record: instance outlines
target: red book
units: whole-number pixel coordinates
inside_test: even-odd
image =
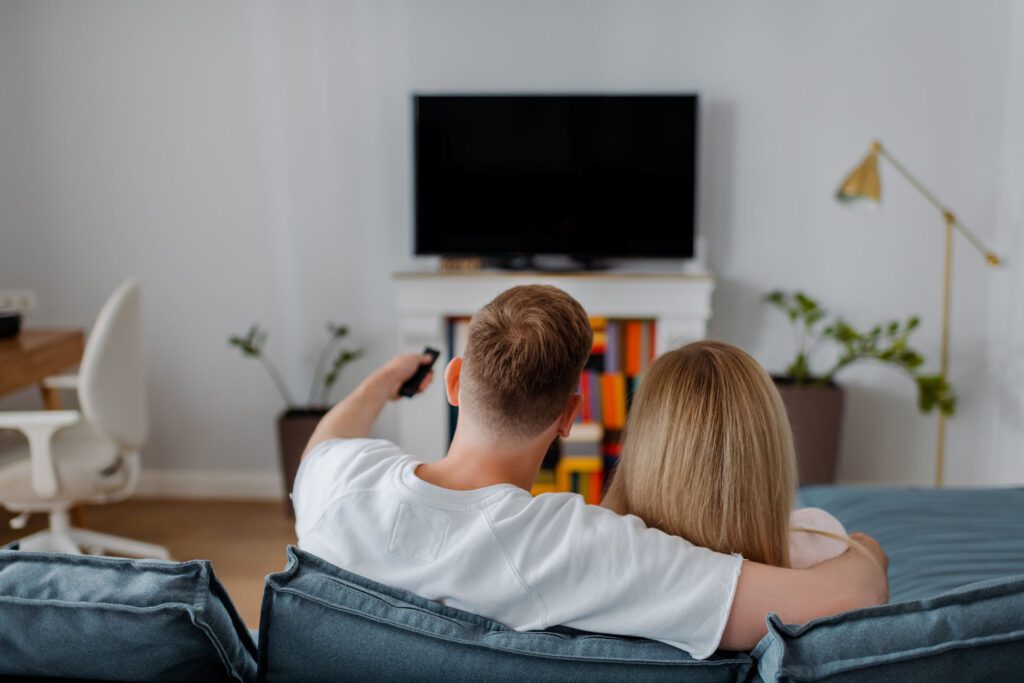
[[[587,503],[595,505],[599,505],[601,501],[603,485],[603,472],[594,472],[590,474],[590,485],[588,490]]]
[[[625,328],[625,374],[631,377],[635,377],[640,374],[641,370],[642,342],[642,328],[643,322],[634,320],[626,323]]]

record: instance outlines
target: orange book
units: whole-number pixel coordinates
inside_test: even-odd
[[[642,357],[642,329],[643,323],[637,320],[627,321],[625,328],[625,373],[632,378],[640,374]]]
[[[627,412],[626,405],[627,393],[625,377],[622,373],[615,373],[613,382],[614,386],[613,393],[615,416],[615,428],[622,429],[625,425]]]
[[[596,355],[605,353],[606,341],[606,335],[605,331],[607,323],[607,320],[603,318],[590,318],[590,323],[594,334],[593,339],[592,354]]]
[[[602,497],[603,479],[603,473],[599,471],[590,474],[590,478],[587,502],[594,505],[599,505]]]

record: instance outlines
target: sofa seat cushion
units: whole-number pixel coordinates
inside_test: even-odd
[[[706,660],[694,660],[684,652],[659,642],[580,632],[569,629],[517,632],[489,619],[457,610],[399,589],[388,587],[344,570],[306,552],[290,547],[285,571],[267,577],[260,627],[259,680],[264,681],[414,680],[461,681],[565,680],[592,683],[603,681],[742,681],[752,673],[752,660],[747,654],[717,654]]]
[[[849,531],[862,531],[877,539],[889,556],[890,601],[896,603],[934,596],[970,584],[997,578],[1024,574],[1024,488],[961,489],[907,488],[871,486],[806,486],[799,491],[800,505],[824,508],[838,518]]]
[[[172,562],[30,552],[0,549],[0,677],[23,679],[35,677],[116,681],[227,681],[246,682],[256,678],[255,645],[208,561]]]

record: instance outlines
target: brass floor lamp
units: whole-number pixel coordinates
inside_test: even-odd
[[[885,149],[879,141],[874,141],[867,155],[841,183],[836,196],[839,201],[870,200],[878,203],[881,198],[881,185],[878,167],[879,155],[887,160],[930,203],[940,212],[945,222],[945,259],[944,270],[940,372],[943,379],[948,379],[949,359],[953,234],[956,229],[985,257],[987,263],[994,267],[1000,265],[1000,259],[991,251],[987,249],[976,235],[960,222],[956,215],[943,204]],[[935,471],[937,487],[943,485],[945,448],[946,415],[939,409],[937,433]]]

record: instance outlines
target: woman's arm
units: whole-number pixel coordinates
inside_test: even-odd
[[[744,651],[752,649],[767,631],[766,618],[769,612],[776,612],[785,623],[802,623],[848,610],[883,604],[888,601],[887,557],[878,543],[867,535],[856,533],[850,536],[869,552],[848,551],[836,558],[802,570],[781,568],[744,561],[729,618],[720,643],[722,649]]]

